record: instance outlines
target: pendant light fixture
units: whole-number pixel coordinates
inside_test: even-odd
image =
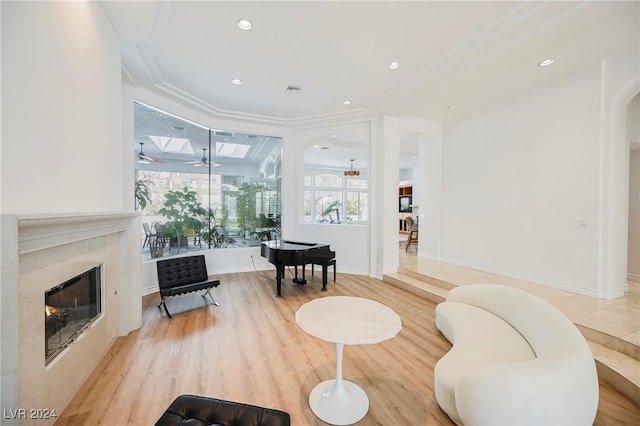
[[[351,164],[350,169],[344,171],[344,175],[349,177],[358,176],[360,175],[360,171],[355,169],[354,170],[353,162],[354,164],[354,159],[352,159],[350,160]]]

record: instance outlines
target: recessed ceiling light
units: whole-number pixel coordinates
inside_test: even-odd
[[[319,146],[318,145],[314,145],[313,148],[319,148]]]
[[[249,30],[252,28],[252,24],[249,20],[243,19],[242,19],[238,21],[238,27],[243,30]]]
[[[350,100],[346,100],[342,103],[345,105],[350,105],[352,102]]]
[[[391,69],[395,69],[399,68],[400,64],[397,62],[391,62],[388,67]]]
[[[241,85],[243,83],[242,80],[235,78],[231,80],[232,83],[236,85]]]
[[[330,137],[335,138],[338,136],[336,134],[331,134],[333,135]]]
[[[549,58],[550,59],[546,59],[540,62],[539,61],[539,66],[544,67],[552,64],[554,61],[553,59]]]
[[[155,116],[158,116],[159,117],[163,115],[159,112],[155,111],[154,111],[151,113]]]

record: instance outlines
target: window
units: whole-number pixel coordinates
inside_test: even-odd
[[[209,129],[161,110],[136,102],[134,106],[136,143],[134,159],[136,180],[136,208],[142,212],[143,229],[141,235],[143,258],[161,257],[202,249],[256,246],[264,239],[273,239],[280,230],[281,138]]]
[[[304,221],[308,223],[368,223],[367,188],[367,179],[345,177],[335,173],[318,172],[318,174],[305,176],[304,181],[305,187],[303,209]]]

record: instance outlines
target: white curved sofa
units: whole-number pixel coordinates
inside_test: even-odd
[[[453,345],[452,349],[436,363],[434,374],[436,401],[456,424],[469,426],[476,425],[592,425],[596,414],[599,396],[598,379],[593,355],[585,339],[572,322],[557,309],[542,299],[521,290],[506,286],[489,284],[473,284],[457,287],[449,291],[446,300],[436,306],[436,326]]]

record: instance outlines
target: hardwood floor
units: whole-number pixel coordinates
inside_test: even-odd
[[[203,306],[203,298],[193,294],[169,299],[168,304],[174,318],[169,320],[157,306],[158,295],[143,298],[143,327],[117,341],[57,421],[55,425],[152,425],[178,394],[188,393],[237,401],[289,411],[294,426],[309,426],[326,424],[314,416],[308,405],[308,396],[315,384],[335,377],[335,346],[305,334],[294,322],[295,311],[304,303],[315,298],[333,295],[362,296],[378,301],[394,309],[402,317],[403,329],[395,338],[376,345],[344,346],[343,377],[360,385],[369,394],[370,412],[357,424],[391,426],[454,425],[435,402],[433,390],[433,366],[449,350],[450,344],[435,328],[433,303],[369,277],[339,274],[337,284],[330,281],[328,292],[321,292],[319,273],[305,286],[293,285],[289,279],[283,282],[283,298],[275,298],[273,274],[264,272],[220,275],[221,285],[212,293],[221,306]],[[595,425],[634,424],[640,419],[640,409],[609,386],[601,386],[601,401]]]

